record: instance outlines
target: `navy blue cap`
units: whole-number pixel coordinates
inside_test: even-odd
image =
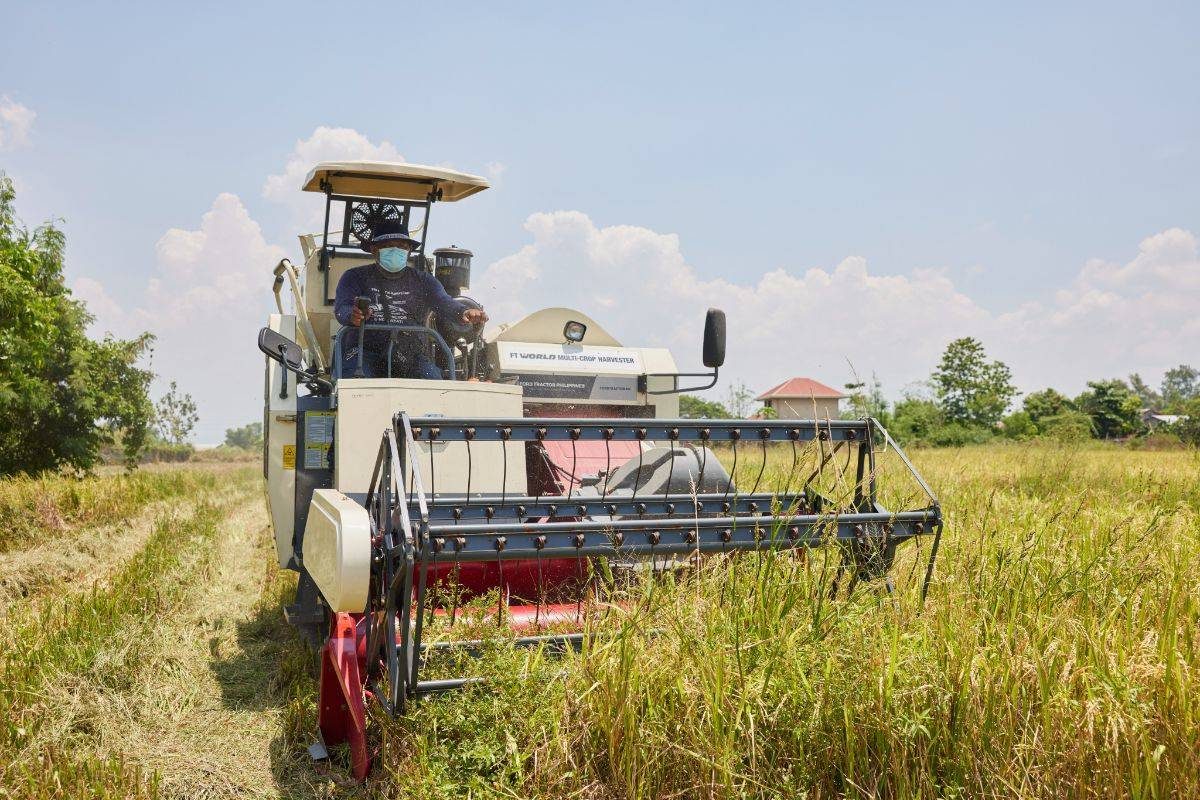
[[[365,251],[370,252],[371,247],[389,242],[407,242],[414,248],[419,245],[418,241],[410,235],[406,226],[397,220],[382,220],[372,228],[370,238],[361,242],[360,247]]]

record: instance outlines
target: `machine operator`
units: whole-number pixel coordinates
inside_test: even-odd
[[[429,311],[435,311],[441,319],[460,319],[466,324],[481,325],[489,319],[482,309],[466,307],[449,295],[439,281],[429,273],[409,263],[410,255],[418,243],[400,221],[384,221],[373,228],[362,248],[374,256],[374,263],[346,270],[337,286],[334,314],[338,322],[345,326],[360,326],[365,321],[393,325],[424,325]],[[399,334],[393,352],[392,377],[442,379],[442,372],[426,355],[428,340],[415,334]],[[366,377],[388,377],[387,353],[393,332],[385,330],[363,330],[363,370]],[[359,339],[354,335],[346,335],[343,346],[342,376],[354,375],[358,362]],[[367,311],[363,312],[356,301],[360,298],[367,298]]]

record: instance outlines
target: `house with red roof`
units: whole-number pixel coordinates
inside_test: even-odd
[[[765,408],[773,410],[778,419],[836,419],[840,417],[840,400],[846,399],[848,395],[810,378],[800,377],[793,377],[759,395],[756,399],[763,402]]]

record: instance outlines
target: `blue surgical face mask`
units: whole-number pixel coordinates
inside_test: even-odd
[[[380,266],[386,271],[393,273],[399,272],[406,267],[409,254],[404,248],[390,247],[392,248],[382,248],[379,252],[378,258]]]

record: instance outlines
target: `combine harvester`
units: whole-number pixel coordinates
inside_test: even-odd
[[[725,318],[719,310],[709,309],[702,342],[705,373],[680,373],[667,349],[624,346],[584,313],[565,308],[546,308],[489,334],[456,320],[428,319],[426,326],[364,326],[423,337],[444,379],[363,378],[339,374],[344,349],[358,344],[361,328],[340,328],[332,315],[336,283],[345,270],[371,261],[357,245],[380,220],[399,220],[421,237],[410,268],[429,269],[455,297],[468,287],[471,252],[451,246],[424,256],[432,204],[457,201],[489,188],[483,177],[398,162],[318,163],[302,188],[326,195],[323,234],[302,237],[304,272],[285,260],[275,268],[276,313],[258,336],[266,356],[264,475],[280,565],[300,572],[297,596],[286,617],[320,648],[320,746],[348,743],[356,777],[367,774],[366,705],[370,700],[394,715],[423,695],[457,688],[478,678],[429,679],[430,663],[439,653],[471,651],[472,642],[427,641],[429,619],[453,624],[457,600],[499,590],[495,621],[511,626],[516,646],[579,647],[588,593],[596,572],[652,580],[658,570],[701,557],[767,549],[840,548],[841,563],[828,585],[833,596],[847,574],[849,592],[859,580],[880,580],[891,591],[891,569],[898,545],[932,535],[921,595],[928,589],[943,521],[935,497],[885,430],[874,419],[679,419],[678,393],[713,387],[724,360]],[[908,483],[908,495],[890,492],[884,460]],[[285,314],[281,294],[285,282],[294,296],[295,314]]]

